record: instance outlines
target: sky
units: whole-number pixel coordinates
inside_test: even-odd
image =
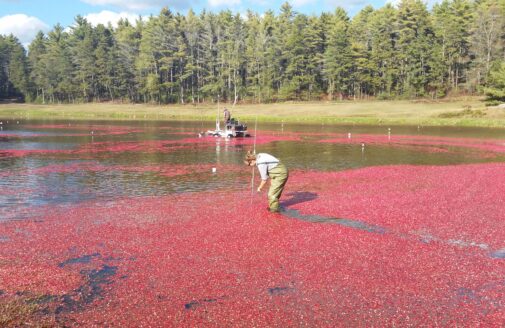
[[[197,14],[204,10],[216,12],[227,9],[237,13],[244,13],[249,9],[260,14],[268,10],[272,10],[277,13],[282,4],[287,0],[0,0],[0,35],[14,34],[25,47],[31,42],[38,31],[49,32],[58,22],[65,28],[72,25],[76,16],[81,15],[94,25],[101,23],[106,24],[111,21],[112,25],[121,17],[126,17],[133,23],[140,15],[144,17],[151,15],[158,15],[161,8],[166,7],[174,12],[178,12],[184,15],[192,8]],[[301,13],[318,15],[322,12],[332,12],[339,6],[343,8],[352,16],[368,5],[372,5],[375,9],[383,7],[386,2],[394,2],[399,0],[289,0],[295,11]]]

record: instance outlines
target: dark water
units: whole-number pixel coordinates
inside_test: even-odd
[[[244,153],[252,147],[241,145],[219,138],[204,146],[190,143],[170,151],[142,151],[144,150],[89,153],[83,152],[72,152],[91,144],[175,140],[197,137],[197,133],[213,128],[213,122],[80,122],[52,121],[0,121],[0,219],[18,219],[26,217],[29,210],[45,204],[70,204],[93,199],[112,199],[125,196],[145,196],[206,190],[238,190],[249,187],[251,171],[246,168],[212,174],[210,170],[197,170],[169,177],[150,171],[117,169],[117,167],[144,167],[177,165],[190,166],[205,164],[218,167],[222,165],[241,165]],[[421,165],[442,165],[505,161],[505,156],[499,153],[484,157],[481,151],[460,146],[432,145],[441,152],[431,152],[417,146],[407,147],[394,144],[365,144],[364,148],[360,143],[319,143],[320,139],[351,133],[354,139],[364,135],[393,136],[398,135],[427,136],[449,138],[471,138],[485,141],[492,140],[505,141],[505,129],[429,127],[296,125],[292,124],[271,124],[259,123],[257,136],[272,134],[280,136],[296,133],[303,141],[277,141],[257,145],[256,150],[273,154],[283,160],[290,169],[304,169],[334,171],[371,166],[404,164]],[[6,151],[41,151],[20,156],[6,155]],[[36,170],[57,164],[57,169],[46,171],[42,174]],[[85,168],[65,171],[64,167],[86,164]],[[101,170],[88,170],[88,166],[99,166]],[[254,134],[253,124],[249,124],[250,134]]]

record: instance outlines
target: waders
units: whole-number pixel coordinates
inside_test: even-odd
[[[268,174],[271,180],[270,183],[270,187],[268,192],[269,210],[272,212],[279,212],[280,210],[279,200],[289,176],[288,170],[285,165],[280,162],[279,161],[278,165],[268,171]]]

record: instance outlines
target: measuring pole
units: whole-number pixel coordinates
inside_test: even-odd
[[[220,120],[220,96],[218,93],[217,102],[217,108],[216,125],[216,131],[219,130],[220,130],[219,122]]]
[[[251,188],[251,196],[250,201],[252,205],[252,201],[254,192],[254,185],[255,169],[253,165],[252,169]],[[254,139],[253,148],[253,154],[256,155],[256,145],[257,127],[257,116],[256,114],[255,125]]]

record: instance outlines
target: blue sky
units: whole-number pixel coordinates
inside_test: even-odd
[[[270,9],[277,13],[281,5],[286,0],[0,0],[0,34],[6,35],[11,33],[18,37],[23,44],[28,44],[39,30],[46,32],[52,29],[55,24],[59,23],[65,27],[71,25],[77,15],[84,16],[93,24],[112,22],[117,21],[119,17],[126,17],[132,19],[139,16],[158,15],[160,8],[167,7],[173,11],[185,14],[191,8],[198,13],[204,9],[212,11],[219,11],[227,8],[234,12],[243,13],[250,9],[258,13],[262,13]],[[352,16],[367,5],[371,5],[375,8],[380,8],[388,1],[396,2],[396,0],[289,0],[295,11],[310,14],[318,14],[324,11],[332,11],[338,6],[343,7]]]

